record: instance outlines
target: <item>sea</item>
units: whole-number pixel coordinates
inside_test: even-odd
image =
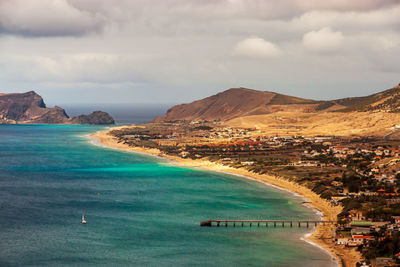
[[[200,227],[200,222],[209,219],[317,219],[319,215],[311,209],[303,205],[304,199],[291,193],[256,182],[232,175],[176,166],[164,159],[97,146],[87,135],[108,127],[102,126],[53,125],[0,125],[0,266],[304,266],[335,266],[332,256],[320,248],[304,241],[304,237],[312,228],[260,226],[246,227]],[[113,114],[118,124],[144,123],[153,119],[156,113],[165,111],[159,106],[143,110],[137,114],[115,107]],[[83,213],[87,223],[82,225],[81,220]]]

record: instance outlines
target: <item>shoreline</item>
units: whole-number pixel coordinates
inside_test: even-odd
[[[212,171],[236,176],[258,182],[271,187],[291,193],[308,201],[302,204],[312,209],[322,219],[336,221],[337,215],[343,209],[339,206],[332,206],[327,200],[323,199],[318,195],[309,189],[305,187],[281,177],[264,174],[258,174],[242,169],[238,169],[211,162],[206,160],[199,160],[185,159],[178,157],[165,154],[157,149],[150,149],[139,147],[132,147],[122,143],[118,143],[116,138],[107,133],[112,129],[119,129],[127,126],[119,126],[121,127],[110,128],[87,135],[93,145],[126,151],[168,160],[172,165],[194,168],[199,168],[208,171]],[[301,239],[305,242],[315,246],[327,253],[332,257],[332,263],[337,266],[354,266],[361,256],[355,249],[336,246],[331,237],[331,232],[333,225],[319,225],[315,227],[313,232],[307,232]]]

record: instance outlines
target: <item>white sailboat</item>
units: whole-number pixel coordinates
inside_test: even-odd
[[[82,221],[81,219],[82,224],[86,224],[86,220],[85,219],[84,214],[82,214]]]

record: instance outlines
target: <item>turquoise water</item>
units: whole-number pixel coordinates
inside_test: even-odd
[[[242,266],[332,266],[331,257],[321,250],[299,239],[308,230],[304,228],[211,227],[199,227],[199,222],[211,218],[307,219],[317,217],[311,210],[301,205],[302,200],[288,193],[233,176],[173,166],[161,159],[99,147],[90,144],[84,135],[102,128],[94,126],[2,125],[0,129],[0,266],[71,266]],[[82,212],[86,215],[87,225],[81,225]]]

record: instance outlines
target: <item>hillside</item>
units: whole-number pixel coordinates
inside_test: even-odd
[[[355,111],[364,112],[372,111],[393,112],[400,112],[400,84],[394,87],[385,91],[368,96],[360,97],[354,97],[325,101],[319,101],[290,96],[266,91],[259,91],[251,89],[241,88],[233,88],[209,97],[187,104],[183,104],[175,106],[169,109],[165,115],[156,118],[154,122],[182,120],[206,120],[210,121],[215,120],[227,121],[233,119],[247,116],[272,114],[278,112],[297,112],[304,113],[337,112],[351,112]]]
[[[186,120],[228,120],[238,117],[273,113],[279,111],[302,111],[307,112],[314,111],[318,106],[320,102],[316,101],[284,95],[272,92],[260,91],[244,88],[233,88],[217,94],[188,104],[183,104],[175,106],[168,110],[164,116],[157,117],[154,121],[157,122],[163,121]]]
[[[113,118],[108,114],[104,112],[95,112],[89,115],[82,115],[77,117],[71,118],[66,114],[65,110],[60,107],[47,108],[41,96],[33,91],[23,93],[0,94],[0,124],[114,124]]]
[[[337,100],[338,101],[346,102],[347,106],[345,109],[341,110],[342,112],[351,111],[375,111],[392,112],[396,113],[400,112],[400,84],[390,89],[368,96],[364,97],[352,98]]]
[[[400,124],[400,84],[392,88],[372,95],[360,97],[353,97],[327,101],[318,101],[289,96],[271,92],[266,92],[242,88],[234,88],[194,102],[175,106],[168,110],[165,115],[156,118],[154,122],[184,120],[188,121],[197,120],[218,120],[223,122],[227,125],[236,127],[257,128],[267,133],[275,135],[305,135],[309,136],[318,135],[361,135],[384,136],[388,134],[393,138],[398,135],[397,129]]]
[[[351,112],[327,112],[309,113],[287,112],[279,112],[272,114],[268,114],[251,116],[239,117],[225,122],[225,124],[233,127],[256,128],[268,135],[293,136],[316,136],[320,135],[331,136],[349,136],[353,135],[360,136],[373,136],[382,137],[390,133],[396,133],[395,126],[400,124],[400,113],[376,112],[362,112],[355,111]]]

